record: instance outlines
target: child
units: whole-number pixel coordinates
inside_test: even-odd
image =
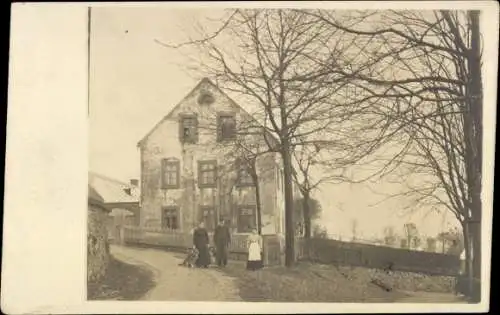
[[[198,257],[199,253],[197,249],[193,246],[192,248],[188,249],[188,252],[186,257],[183,262],[178,265],[182,266],[185,266],[191,268],[193,268]]]
[[[253,229],[251,235],[247,238],[248,247],[247,269],[254,271],[263,268],[262,255],[262,237],[258,233],[256,229]]]

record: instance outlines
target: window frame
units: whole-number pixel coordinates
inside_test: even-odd
[[[181,142],[181,143],[185,143],[194,144],[198,143],[198,118],[196,114],[179,114],[179,138]],[[188,119],[192,119],[193,121],[193,125],[189,127],[193,132],[193,134],[192,134],[187,137],[185,135],[185,120]]]
[[[237,233],[251,233],[251,230],[245,229],[240,229],[241,225],[241,219],[239,219],[243,216],[242,214],[242,210],[245,209],[251,208],[252,210],[252,215],[254,222],[253,228],[257,228],[257,223],[258,225],[257,218],[257,206],[254,204],[247,204],[243,205],[238,205],[237,208],[237,217],[236,215],[237,220],[236,225]],[[245,217],[249,217],[251,215],[244,215]]]
[[[237,187],[254,187],[257,185],[256,184],[249,170],[249,167],[241,160],[243,159],[239,159],[237,160],[236,161],[236,183]],[[242,180],[243,176],[242,175],[242,171],[246,172],[251,181],[252,182],[243,182]]]
[[[217,114],[217,142],[232,141],[232,140],[236,139],[237,129],[236,114],[232,112],[220,112],[218,113]],[[234,123],[233,129],[234,128],[233,132],[229,137],[225,136],[225,135],[223,131],[223,126],[222,122],[224,118],[229,118],[233,119]]]
[[[215,206],[211,205],[199,205],[200,220],[205,223],[205,229],[206,227],[207,231],[212,232],[214,231],[217,225],[217,215]],[[212,221],[212,225],[208,225],[207,222],[206,218],[208,218]],[[206,217],[204,213],[206,211],[210,212],[209,213]]]
[[[201,160],[199,161],[198,162],[198,187],[201,188],[216,188],[217,184],[217,160]],[[214,170],[209,171],[211,172],[213,171],[214,176],[213,181],[213,183],[205,183],[201,180],[203,180],[203,173],[208,172],[207,170],[203,170],[203,165],[212,165]]]
[[[165,158],[161,160],[161,188],[164,189],[176,189],[180,188],[180,160],[173,158]],[[176,170],[176,175],[175,173],[176,180],[176,184],[167,184],[165,174],[166,176],[168,166],[175,166]]]
[[[161,226],[162,230],[177,231],[181,231],[180,216],[180,210],[178,206],[168,205],[170,206],[162,206],[161,209]],[[166,215],[167,212],[172,213],[173,213],[175,218],[176,218],[176,228],[166,227],[165,220],[167,218],[173,217],[170,215]]]

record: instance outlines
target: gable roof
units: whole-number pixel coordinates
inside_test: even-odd
[[[184,101],[188,98],[204,83],[208,83],[216,87],[208,78],[202,78],[198,84],[188,93],[161,119],[137,144],[137,147],[140,147],[143,142],[155,131],[157,127],[171,115]]]
[[[98,194],[96,190],[89,184],[88,187],[88,197],[90,203],[92,201],[98,203],[103,203],[104,201],[104,200],[100,194]]]
[[[105,207],[104,202],[104,200],[100,194],[89,184],[88,185],[88,204],[93,206],[98,207],[107,211],[109,211],[109,209]]]
[[[137,147],[140,147],[145,140],[151,135],[162,122],[169,118],[172,113],[203,84],[206,83],[210,85],[214,88],[231,102],[233,106],[237,107],[244,113],[251,118],[258,124],[263,128],[265,127],[260,123],[250,114],[241,106],[237,103],[230,97],[220,88],[215,84],[208,78],[204,76],[200,81],[189,93],[168,112],[168,114],[163,117],[144,137],[137,143]],[[273,136],[269,131],[265,131],[273,140],[278,142],[275,136]]]
[[[89,187],[93,189],[102,198],[104,203],[134,203],[139,202],[139,195],[132,195],[127,194],[125,190],[132,187],[130,184],[119,181],[103,175],[92,172],[89,172]]]

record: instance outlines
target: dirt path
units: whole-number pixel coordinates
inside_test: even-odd
[[[145,295],[142,300],[160,301],[173,300],[204,301],[242,301],[238,294],[238,289],[233,279],[213,268],[205,269],[188,268],[177,265],[183,260],[177,254],[151,249],[143,249],[118,246],[111,246],[111,253],[118,259],[131,264],[147,265],[155,274],[155,278],[156,286]]]

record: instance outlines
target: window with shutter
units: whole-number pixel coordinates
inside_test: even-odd
[[[179,133],[179,137],[182,143],[198,143],[198,121],[196,115],[181,115],[179,126],[180,126]]]
[[[218,141],[222,141],[235,139],[236,137],[236,122],[235,115],[233,114],[219,114],[218,117],[217,127],[218,133]]]
[[[162,229],[167,230],[178,230],[179,228],[179,212],[177,207],[170,206],[168,207],[164,207],[162,210]]]
[[[249,233],[253,230],[252,229],[256,228],[256,206],[254,205],[247,205],[243,206],[239,206],[238,208],[237,225],[237,229],[239,233]]]
[[[217,162],[215,161],[199,161],[198,168],[198,186],[201,188],[207,188],[216,187],[216,183],[217,171],[216,173]]]
[[[162,159],[162,189],[174,189],[179,188],[180,174],[180,161],[173,159]]]

